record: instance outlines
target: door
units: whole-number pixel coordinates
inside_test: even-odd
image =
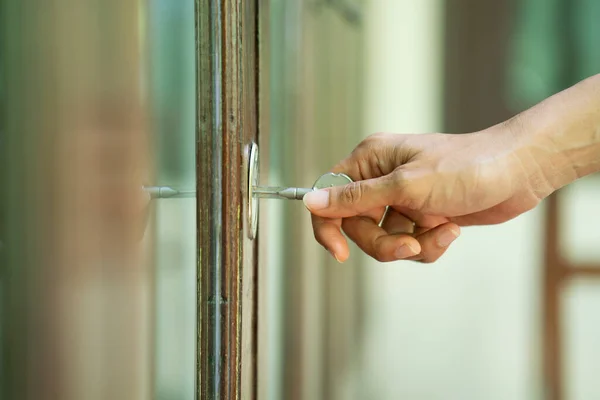
[[[361,255],[355,247],[353,260],[340,266],[314,241],[308,213],[300,202],[261,199],[257,237],[253,242],[248,200],[248,181],[252,142],[258,145],[261,184],[307,187],[349,152],[361,140],[362,24],[361,1],[321,2],[257,0],[202,0],[197,3],[198,77],[198,186],[199,306],[198,378],[201,398],[321,399],[361,398],[357,364],[360,358],[361,319],[360,298]]]
[[[253,398],[255,391],[255,247],[247,221],[248,151],[257,138],[256,2],[230,1],[101,0],[86,2],[11,0],[0,3],[0,103],[0,180],[5,189],[0,200],[1,365],[0,388],[2,398],[37,399],[134,399]],[[147,198],[159,185],[192,194],[191,198]]]
[[[261,178],[262,184],[310,187],[316,179],[349,154],[365,135],[363,131],[363,105],[365,14],[367,8],[364,1],[272,1],[260,1],[259,20],[259,65]],[[364,331],[362,303],[364,271],[363,256],[357,247],[351,246],[352,257],[345,264],[339,264],[315,242],[308,212],[301,203],[265,200],[261,202],[259,230],[258,381],[259,399],[328,399],[361,399],[370,397],[364,391],[359,371]]]
[[[359,332],[358,263],[337,266],[312,238],[309,216],[301,203],[262,203],[260,218],[249,200],[249,186],[254,183],[308,186],[355,145],[360,138],[359,93],[360,83],[360,15],[351,1],[327,2],[315,9],[309,2],[221,0],[100,0],[76,3],[59,0],[8,0],[0,3],[0,105],[0,179],[4,192],[0,198],[1,368],[1,398],[38,399],[163,399],[342,398],[358,384],[350,367],[356,360]],[[164,185],[191,195],[149,199]],[[250,172],[257,149],[262,173]]]
[[[0,2],[2,108],[0,124],[0,177],[3,190],[0,202],[1,286],[0,336],[1,341],[0,397],[8,399],[145,399],[153,397],[152,377],[152,271],[145,240],[146,198],[141,186],[152,180],[149,107],[145,93],[144,69],[147,52],[144,43],[144,23],[147,9],[136,0],[83,2],[10,0]]]

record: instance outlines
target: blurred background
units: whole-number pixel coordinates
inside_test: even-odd
[[[197,42],[195,26],[199,13],[213,12],[211,1],[169,0],[71,2],[64,0],[3,0],[0,4],[0,242],[0,399],[192,399],[198,392],[198,327],[204,315],[196,304],[199,286],[196,200],[164,198],[149,205],[130,189],[150,184],[190,190],[197,182]],[[258,242],[256,326],[256,397],[260,399],[587,400],[600,399],[600,244],[599,177],[591,176],[568,187],[530,213],[500,226],[468,228],[440,261],[430,265],[403,262],[380,264],[363,256],[355,246],[349,261],[341,266],[315,243],[306,209],[298,202],[262,201]],[[495,124],[600,70],[600,2],[591,0],[257,0],[256,7],[258,73],[258,135],[262,184],[309,186],[371,133],[472,132]]]
[[[264,331],[259,336],[263,373],[259,373],[263,398],[346,399],[600,399],[597,373],[600,369],[600,272],[600,263],[597,200],[599,180],[594,175],[575,184],[527,215],[500,226],[468,228],[443,258],[431,266],[404,262],[381,264],[361,256],[355,247],[349,262],[340,266],[315,245],[310,225],[297,205],[273,204],[260,227],[269,227],[261,238],[261,291],[265,289],[260,318]],[[342,1],[270,1],[270,141],[269,182],[306,184],[348,154],[361,139],[372,133],[472,132],[496,124],[586,77],[599,72],[600,3],[595,1],[547,0],[482,1],[478,0],[350,0]]]

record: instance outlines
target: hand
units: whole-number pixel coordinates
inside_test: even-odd
[[[555,189],[541,175],[534,172],[539,168],[531,156],[530,143],[513,129],[514,124],[510,121],[481,132],[461,135],[441,134],[408,135],[396,134],[376,134],[363,141],[349,157],[333,168],[333,172],[346,174],[354,180],[353,184],[312,192],[304,197],[305,204],[311,212],[315,238],[341,263],[349,257],[348,245],[339,228],[366,253],[382,262],[405,259],[427,262],[436,261],[460,234],[460,226],[503,223],[534,207]],[[380,227],[380,222],[386,210],[386,206],[390,206]]]

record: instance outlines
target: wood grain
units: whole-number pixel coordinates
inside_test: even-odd
[[[247,145],[257,139],[257,59],[256,46],[257,34],[256,23],[257,7],[255,1],[228,0],[197,0],[198,127],[197,171],[198,203],[198,314],[198,396],[203,399],[255,398],[256,310],[256,270],[255,243],[248,240],[246,219],[247,177]]]

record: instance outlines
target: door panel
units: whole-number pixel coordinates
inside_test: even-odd
[[[149,125],[147,101],[141,94],[144,78],[141,73],[146,50],[142,43],[144,10],[138,0],[78,2],[18,0],[0,2],[3,101],[0,155],[3,194],[0,209],[2,215],[0,263],[2,344],[0,397],[7,399],[146,399],[153,396],[151,384],[151,332],[152,276],[139,239],[143,231],[145,197],[140,186],[150,178]]]
[[[362,42],[363,32],[360,22],[361,2],[269,1],[268,17],[261,15],[261,72],[260,96],[262,184],[310,186],[319,175],[326,172],[353,149],[363,136],[361,104],[362,74]],[[360,380],[355,367],[360,356],[361,322],[360,300],[361,254],[355,246],[351,248],[352,258],[341,266],[314,240],[309,214],[300,202],[265,201],[261,206],[261,252],[259,256],[260,293],[259,304],[259,391],[264,399],[360,399]],[[346,5],[356,9],[358,18],[347,18]]]
[[[360,26],[336,6],[313,7],[310,2],[221,0],[197,0],[192,2],[144,1],[99,1],[73,6],[62,1],[2,1],[2,52],[10,62],[3,63],[3,92],[10,106],[2,114],[2,186],[11,188],[1,200],[0,255],[2,259],[2,394],[7,398],[41,398],[49,392],[62,399],[99,399],[188,398],[193,392],[201,399],[256,398],[258,386],[257,358],[268,360],[260,376],[270,398],[342,398],[355,381],[352,370],[360,333],[356,282],[360,274],[356,260],[340,267],[313,240],[309,217],[301,202],[263,203],[260,238],[265,241],[260,273],[267,285],[261,289],[262,331],[270,332],[257,347],[257,241],[248,238],[248,148],[254,142],[259,144],[263,168],[261,183],[307,186],[351,150],[360,138]],[[149,220],[140,185],[166,185],[185,190],[196,184],[196,200],[153,200]],[[195,24],[195,48],[191,51],[192,19]],[[196,228],[196,242],[189,239]]]
[[[154,347],[153,384],[156,400],[185,400],[194,398],[195,393],[196,303],[197,288],[196,271],[196,198],[168,198],[152,201],[152,214],[146,232],[146,240],[152,245],[148,247],[153,259],[154,321],[153,343]],[[196,118],[194,0],[148,0],[147,5],[147,28],[149,63],[147,68],[154,130],[152,152],[154,160],[154,177],[152,184],[186,190],[196,188]]]

